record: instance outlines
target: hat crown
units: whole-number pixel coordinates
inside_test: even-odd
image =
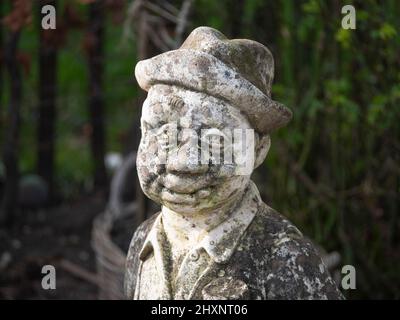
[[[266,47],[255,41],[244,39],[236,39],[230,40],[217,30],[207,27],[199,27],[192,32],[179,49],[166,52],[149,59],[139,61],[135,68],[135,75],[141,88],[147,91],[154,85],[158,83],[166,85],[180,86],[189,90],[201,92],[225,100],[245,114],[255,130],[263,134],[267,134],[287,124],[292,116],[292,112],[282,104],[272,99],[270,93],[274,70],[274,64],[272,55]]]
[[[274,72],[274,62],[272,54],[267,47],[256,41],[245,39],[234,39],[230,40],[217,30],[209,27],[198,27],[191,32],[180,48],[181,49],[191,49],[200,51],[212,55],[221,61],[235,71],[269,97],[271,96],[271,88]]]

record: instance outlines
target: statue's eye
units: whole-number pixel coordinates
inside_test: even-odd
[[[210,129],[207,129],[203,135],[203,137],[202,141],[209,145],[213,147],[223,147],[226,137],[224,133],[218,129],[214,128]]]
[[[207,129],[203,132],[203,136],[206,138],[213,137],[225,137],[225,134],[220,130],[216,128],[210,128],[212,129]]]
[[[167,133],[164,132],[159,135],[158,136],[158,143],[161,147],[163,149],[168,149],[169,147],[170,138]]]
[[[160,130],[164,130],[164,127],[167,123],[164,121],[161,120],[156,123],[150,123],[146,121],[142,121],[142,126],[146,133],[147,132],[151,132],[154,134],[159,134]]]
[[[149,133],[148,132],[155,129],[150,123],[142,120],[141,126],[145,133]]]

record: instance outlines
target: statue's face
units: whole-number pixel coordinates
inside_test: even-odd
[[[231,106],[226,102],[203,93],[190,91],[179,87],[163,85],[156,85],[151,88],[143,105],[141,122],[142,136],[139,148],[137,161],[138,173],[142,189],[148,197],[174,211],[182,214],[205,213],[222,207],[230,203],[242,193],[248,182],[254,166],[254,144],[255,136],[251,126],[245,116],[241,114],[239,110]]]

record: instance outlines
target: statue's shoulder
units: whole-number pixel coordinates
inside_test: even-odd
[[[343,298],[340,292],[337,288],[321,258],[317,249],[313,243],[299,231],[295,225],[282,215],[267,205],[263,203],[254,222],[255,238],[251,239],[259,248],[265,248],[262,253],[266,259],[266,284],[268,288],[268,299],[339,299]]]
[[[139,225],[133,235],[129,248],[127,257],[129,261],[131,259],[138,254],[142,247],[147,236],[152,228],[153,225],[156,219],[160,213],[156,213],[146,220]]]
[[[140,246],[139,251],[152,227],[153,225],[158,216],[159,216],[160,212],[154,214],[149,218],[142,222],[137,228],[133,235],[129,249],[130,250],[136,247]]]
[[[146,238],[152,227],[157,217],[161,213],[156,213],[146,220],[140,224],[134,233],[128,251],[127,256],[126,263],[124,284],[126,297],[129,299],[133,298],[136,282],[136,277],[139,264],[138,254],[142,248]]]
[[[255,219],[254,224],[256,228],[262,231],[260,235],[264,238],[265,241],[273,241],[282,236],[287,235],[295,239],[298,239],[304,237],[300,231],[294,224],[281,214],[263,202],[259,205],[259,209]]]

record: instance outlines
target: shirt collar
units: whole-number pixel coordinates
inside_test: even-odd
[[[213,260],[219,263],[227,262],[234,252],[237,246],[239,241],[254,218],[262,201],[258,189],[251,180],[238,207],[233,212],[229,218],[215,228],[208,232],[199,244],[198,248],[203,248]],[[157,263],[163,261],[162,255],[166,248],[166,237],[162,223],[161,214],[158,215],[149,233],[139,254],[139,259],[144,260],[153,250]]]

